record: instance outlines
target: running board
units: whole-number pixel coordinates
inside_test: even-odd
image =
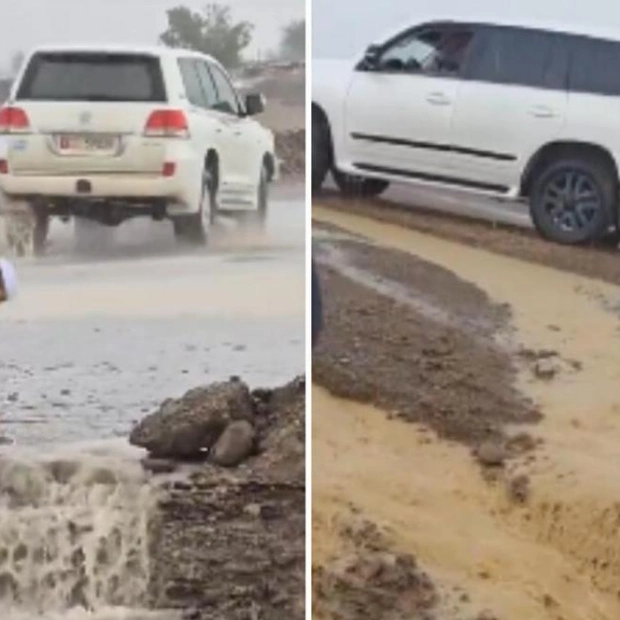
[[[490,192],[507,195],[510,192],[510,188],[506,186],[467,180],[454,177],[430,174],[400,169],[384,167],[369,164],[359,163],[352,164],[356,169],[377,174],[384,174],[393,177],[407,178],[409,179],[432,183],[437,183],[451,186]]]

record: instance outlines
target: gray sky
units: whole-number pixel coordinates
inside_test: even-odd
[[[620,3],[614,0],[588,0],[584,2],[571,2],[567,0],[470,0],[442,0],[433,2],[422,0],[312,0],[313,56],[319,58],[339,58],[348,57],[362,51],[366,45],[390,30],[432,18],[465,17],[526,18],[530,20],[551,20],[551,23],[568,25],[584,23],[591,26],[620,29]]]
[[[5,72],[13,52],[40,44],[70,42],[99,42],[106,43],[123,42],[152,44],[166,27],[165,10],[181,3],[195,10],[201,9],[210,0],[0,0],[2,7],[2,20],[0,30],[0,72]],[[254,43],[249,53],[255,54],[257,50],[275,49],[280,39],[281,28],[292,19],[304,18],[305,0],[219,0],[219,4],[226,4],[231,7],[233,18],[246,20],[255,24]]]

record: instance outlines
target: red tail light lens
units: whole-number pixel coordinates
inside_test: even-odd
[[[155,110],[149,117],[146,124],[144,134],[151,137],[168,137],[185,138],[189,137],[189,129],[186,114],[180,110]]]
[[[167,177],[173,177],[176,171],[176,164],[173,162],[167,162],[163,164],[162,172],[162,176]]]
[[[6,106],[0,109],[0,133],[6,134],[9,133],[21,133],[29,131],[30,127],[29,119],[25,111],[21,108],[10,106]]]
[[[0,174],[7,174],[9,173],[9,169],[8,162],[6,159],[0,159]]]

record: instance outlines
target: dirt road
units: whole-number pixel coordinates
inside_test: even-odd
[[[285,382],[304,369],[304,228],[303,187],[277,187],[265,234],[240,232],[230,225],[215,237],[207,250],[179,252],[169,225],[138,222],[120,229],[90,256],[75,254],[71,229],[55,229],[48,258],[37,260],[21,260],[17,264],[22,286],[18,299],[0,311],[0,338],[3,353],[0,362],[0,433],[20,443],[57,443],[125,436],[134,421],[168,397],[179,395],[194,386],[240,374],[252,385],[271,385]]]
[[[411,618],[523,620],[609,620],[620,617],[620,477],[616,474],[620,455],[620,400],[616,394],[620,375],[619,286],[601,280],[612,280],[607,258],[599,262],[600,280],[543,265],[545,253],[528,253],[524,260],[462,242],[377,220],[371,207],[358,213],[314,205],[315,237],[325,290],[327,329],[316,356],[313,401],[313,529],[317,596],[316,617],[356,620],[356,603],[381,614],[381,592],[405,605],[404,581],[421,593],[407,610]],[[350,535],[362,522],[377,525],[382,536],[379,550],[391,560],[361,565],[349,559],[377,551]],[[403,576],[403,556],[416,559],[419,567]],[[423,573],[428,573],[438,600],[431,597]],[[597,275],[597,260],[590,260],[590,274]]]

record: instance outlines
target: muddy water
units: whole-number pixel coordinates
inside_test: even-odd
[[[300,188],[284,188],[276,198],[266,232],[242,231],[225,222],[208,250],[179,252],[168,227],[138,222],[118,231],[87,255],[75,253],[71,232],[57,226],[47,259],[17,261],[21,282],[20,296],[0,312],[0,434],[14,444],[0,446],[0,619],[16,620],[177,620],[174,612],[159,614],[146,610],[149,569],[147,523],[157,492],[140,467],[141,453],[126,449],[126,436],[134,423],[166,398],[177,396],[197,385],[239,374],[252,386],[270,386],[287,381],[304,369],[304,212]]]
[[[620,289],[520,261],[497,256],[385,224],[316,208],[312,216],[389,247],[410,252],[448,269],[486,291],[494,301],[510,304],[514,315],[515,341],[528,349],[554,349],[561,357],[583,363],[580,373],[560,374],[551,382],[534,382],[524,368],[520,382],[521,388],[538,402],[546,418],[535,430],[546,442],[535,464],[519,464],[515,471],[531,476],[532,498],[524,508],[510,506],[501,490],[483,484],[468,455],[456,447],[416,442],[416,433],[359,407],[334,401],[319,391],[315,407],[315,451],[328,451],[327,457],[313,459],[327,470],[315,473],[315,491],[319,507],[344,515],[346,510],[339,496],[363,505],[366,513],[392,526],[395,535],[444,581],[468,586],[476,603],[492,608],[501,618],[566,619],[610,619],[620,617],[620,546],[618,542],[620,481],[616,471],[620,455],[620,397],[616,396],[620,372],[619,321],[615,309]],[[333,431],[333,423],[347,411],[342,434]],[[331,420],[322,433],[320,419]]]

